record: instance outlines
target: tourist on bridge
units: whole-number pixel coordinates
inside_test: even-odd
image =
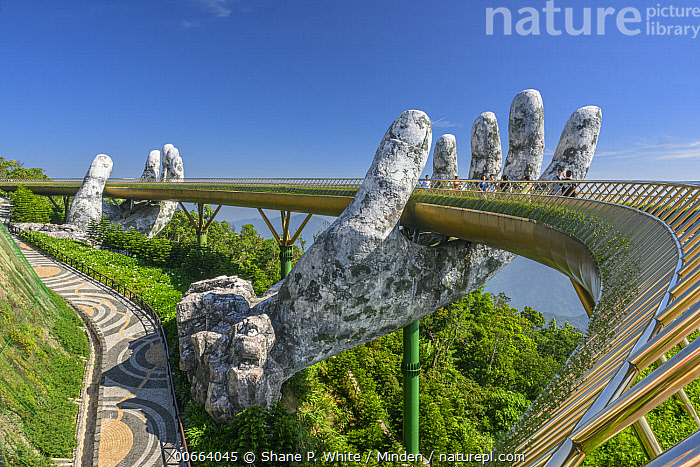
[[[561,188],[563,196],[574,197],[578,195],[577,185],[573,183],[565,183],[561,185]],[[565,180],[573,180],[571,175],[573,175],[571,170],[567,170]]]
[[[551,187],[550,191],[552,195],[559,196],[562,194],[562,184],[560,183],[554,183]],[[564,172],[563,168],[559,168],[555,179],[557,181],[562,181],[565,179]]]
[[[478,188],[483,192],[484,192],[488,191],[489,187],[489,184],[487,183],[487,179],[486,175],[482,175],[482,182],[478,184]]]
[[[432,187],[431,186],[429,175],[425,175],[425,180],[421,183],[421,187],[424,188],[428,189]]]
[[[489,178],[489,182],[490,182],[487,190],[490,192],[495,192],[497,188],[497,186],[495,176],[494,174],[491,174]]]
[[[509,177],[507,175],[503,175],[501,179],[502,181],[506,183],[500,183],[500,191],[505,192],[510,192],[512,187],[511,188],[511,184],[507,183],[507,182],[509,181]]]
[[[523,182],[526,182],[521,184],[519,192],[522,194],[526,194],[529,193],[532,188],[532,183],[530,183],[531,179],[528,175],[525,175],[522,179]]]

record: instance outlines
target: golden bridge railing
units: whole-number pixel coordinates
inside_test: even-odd
[[[678,459],[693,451],[698,434],[662,453],[643,415],[675,395],[699,422],[693,406],[680,390],[700,375],[700,339],[689,341],[691,333],[700,326],[700,187],[695,183],[660,182],[548,181],[485,182],[458,180],[420,180],[405,210],[436,215],[401,218],[405,224],[421,221],[413,227],[440,233],[448,228],[437,213],[445,209],[490,213],[504,219],[525,219],[563,231],[584,242],[598,263],[600,280],[572,277],[593,298],[589,331],[563,369],[498,447],[499,451],[525,453],[527,461],[519,465],[578,466],[584,456],[631,424],[650,457],[657,456],[650,465],[682,465]],[[110,178],[105,188],[105,196],[127,197],[131,193],[139,199],[168,199],[250,206],[261,201],[268,207],[284,204],[286,210],[297,203],[299,211],[339,215],[360,186],[362,179],[190,179],[160,182]],[[0,181],[0,189],[12,189],[21,183],[40,194],[75,194],[82,179],[43,181]],[[657,362],[659,368],[634,384],[640,371]],[[666,361],[665,354],[677,344],[685,348]]]

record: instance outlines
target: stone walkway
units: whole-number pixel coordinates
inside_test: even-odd
[[[47,286],[82,311],[94,325],[103,348],[101,365],[102,373],[98,401],[95,441],[96,450],[92,464],[97,467],[118,467],[181,465],[174,460],[177,438],[177,423],[169,386],[164,349],[156,327],[144,311],[101,284],[25,244],[18,242],[27,259]]]

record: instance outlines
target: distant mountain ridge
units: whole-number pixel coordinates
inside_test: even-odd
[[[510,305],[515,308],[522,309],[529,306],[543,314],[547,320],[555,318],[558,325],[563,325],[566,320],[583,331],[587,328],[588,318],[578,297],[568,277],[552,269],[523,257],[518,257],[487,283],[486,291],[493,294],[503,293],[511,299]]]

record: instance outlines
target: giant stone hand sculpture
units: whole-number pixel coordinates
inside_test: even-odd
[[[118,205],[104,201],[102,204],[104,213],[108,220],[116,224],[120,224],[125,229],[132,227],[138,231],[152,237],[165,227],[172,218],[177,207],[177,203],[173,201],[135,201],[127,200]],[[166,180],[179,180],[184,178],[184,168],[178,149],[171,144],[166,144],[161,151],[154,150],[149,153],[141,180],[145,181]]]
[[[426,163],[431,142],[431,127],[428,117],[420,111],[406,111],[392,124],[380,144],[365,180],[347,209],[320,235],[284,281],[277,284],[261,298],[256,297],[249,282],[233,277],[222,277],[193,284],[177,306],[178,329],[182,369],[187,373],[194,397],[202,403],[213,418],[225,422],[253,403],[267,406],[278,397],[281,383],[301,369],[351,348],[397,330],[480,287],[514,258],[514,254],[461,240],[442,242],[430,247],[410,240],[399,230],[398,221]],[[587,171],[594,150],[600,123],[600,109],[585,108],[574,113],[562,136],[562,156],[555,158],[545,174],[557,164],[578,164]],[[473,157],[493,159],[494,150],[501,153],[495,117],[483,115],[475,124],[478,142]],[[539,144],[537,136],[525,141],[528,151],[513,153],[506,161],[506,169],[514,178],[540,167],[543,151],[539,148],[527,146],[527,141]],[[526,101],[522,115],[511,111],[511,124],[540,119],[532,131],[539,131],[541,120],[541,100],[537,91],[525,91],[515,98],[517,102]],[[454,138],[447,137],[436,148],[435,172],[453,179],[457,169]],[[471,167],[491,167],[490,163],[475,162]]]

